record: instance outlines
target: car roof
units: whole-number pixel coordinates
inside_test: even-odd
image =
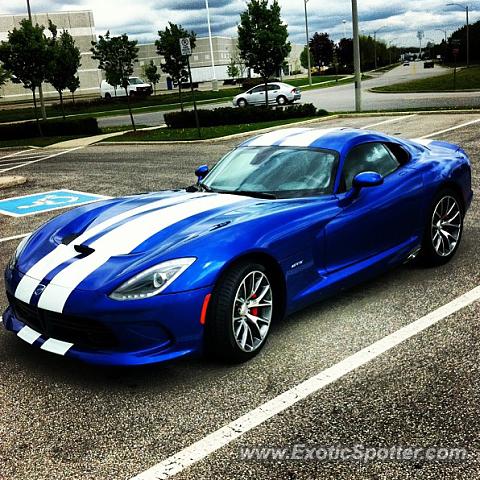
[[[380,133],[366,130],[344,127],[335,127],[333,128],[290,128],[280,129],[257,136],[247,140],[240,145],[240,147],[267,146],[280,146],[316,148],[334,150],[341,153],[345,148],[349,148],[355,144],[363,142],[382,141],[401,143],[397,140]]]

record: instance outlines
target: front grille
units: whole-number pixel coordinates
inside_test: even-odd
[[[23,302],[15,298],[11,295],[7,294],[9,302],[18,320],[19,320],[45,336],[72,343],[76,346],[78,346],[88,349],[110,349],[115,347],[119,344],[110,328],[94,319],[66,315],[37,308]]]

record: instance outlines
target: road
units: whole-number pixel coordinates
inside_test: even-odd
[[[412,62],[408,67],[400,66],[366,81],[362,82],[362,107],[364,111],[422,108],[455,107],[480,107],[480,92],[444,93],[426,93],[408,94],[374,93],[369,90],[375,87],[435,76],[447,72],[445,68],[436,65],[434,69],[423,69],[423,62]],[[354,87],[353,83],[321,89],[303,91],[301,103],[313,103],[317,108],[321,108],[331,112],[355,111]],[[164,112],[136,113],[135,118],[138,124],[151,126],[164,124]],[[100,127],[107,127],[130,124],[130,119],[128,115],[122,116],[102,117],[98,119]],[[230,101],[211,105],[202,105],[202,108],[214,108],[222,106],[231,106]]]
[[[95,480],[130,479],[295,386],[461,296],[480,284],[480,205],[478,199],[480,194],[478,122],[480,115],[445,114],[388,118],[377,116],[325,121],[323,127],[342,125],[375,128],[388,133],[410,138],[447,130],[434,138],[459,143],[471,156],[474,168],[473,184],[475,200],[467,216],[462,244],[453,262],[434,270],[406,265],[275,324],[267,346],[253,361],[240,365],[223,365],[200,358],[135,369],[107,369],[81,364],[34,349],[7,331],[0,330],[0,480],[70,479]],[[174,478],[284,479],[421,478],[480,478],[480,420],[478,415],[480,362],[479,341],[480,302],[475,302],[442,319],[432,326],[294,404],[180,472]],[[213,162],[235,145],[236,141],[189,145],[133,146],[101,145],[65,152],[53,158],[37,156],[37,162],[10,171],[28,176],[28,184],[0,192],[0,199],[63,188],[114,196],[156,189],[180,187],[194,180],[194,166]],[[361,463],[305,460],[250,461],[240,459],[240,447],[250,446],[335,445],[351,446],[357,443],[378,446],[426,446],[467,447],[469,459],[458,463],[397,461]],[[4,268],[18,241],[2,239],[28,232],[59,212],[17,218],[0,216],[0,269]],[[16,160],[4,151],[0,155],[0,170]],[[6,297],[0,293],[0,310],[6,308]]]

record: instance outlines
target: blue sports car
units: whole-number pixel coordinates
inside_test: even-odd
[[[470,161],[461,147],[440,141],[408,141],[374,132],[347,128],[318,129],[290,128],[267,133],[247,140],[208,171],[207,166],[197,168],[198,183],[186,189],[111,199],[83,206],[56,217],[21,242],[7,267],[5,277],[9,306],[2,319],[6,328],[36,348],[97,364],[134,365],[161,361],[205,351],[230,362],[249,360],[262,349],[274,321],[338,291],[416,257],[428,265],[443,265],[455,255],[461,240],[464,216],[472,200]]]

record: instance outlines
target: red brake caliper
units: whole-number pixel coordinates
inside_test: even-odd
[[[258,316],[258,307],[255,307],[250,309],[251,314],[255,316]],[[257,297],[256,294],[253,294],[251,298],[253,299]]]

